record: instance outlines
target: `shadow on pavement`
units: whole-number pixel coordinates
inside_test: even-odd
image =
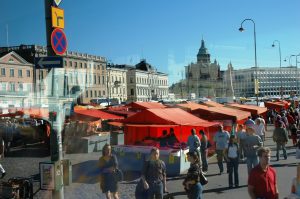
[[[96,160],[90,160],[78,164],[72,165],[72,182],[75,183],[81,183],[90,184],[94,184],[99,182],[99,171],[97,165],[98,161]]]
[[[297,163],[292,163],[286,164],[282,163],[284,164],[273,164],[270,166],[275,167],[295,167],[299,164]]]
[[[232,191],[232,190],[241,188],[248,187],[248,185],[243,185],[235,188],[231,188],[225,187],[217,188],[213,189],[205,190],[205,187],[203,193],[210,193],[212,192],[220,194],[224,192],[225,191],[230,191],[228,190]]]
[[[10,149],[12,150],[8,153],[7,157],[23,157],[21,158],[28,157],[36,157],[41,158],[50,156],[49,151],[46,147],[40,146],[29,146],[31,147],[21,148],[21,147]]]

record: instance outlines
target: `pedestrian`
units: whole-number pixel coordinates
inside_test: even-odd
[[[202,199],[202,194],[203,188],[200,182],[199,181],[199,175],[201,171],[201,167],[199,164],[198,156],[196,152],[195,151],[193,152],[188,152],[187,155],[188,161],[191,163],[186,176],[183,182],[184,188],[187,194],[188,198],[189,199]]]
[[[287,159],[287,155],[285,145],[287,144],[288,140],[288,134],[286,128],[283,128],[283,122],[279,123],[279,127],[277,127],[274,129],[273,136],[273,141],[276,142],[276,153],[277,161],[279,161],[279,151],[282,147],[284,158],[285,159]]]
[[[200,150],[201,143],[199,138],[196,134],[196,130],[195,129],[191,129],[191,134],[188,138],[187,144],[189,148],[189,152],[196,152],[198,155],[199,164],[202,165],[202,160]]]
[[[219,125],[218,128],[218,132],[215,134],[214,139],[216,145],[216,149],[218,165],[220,171],[219,175],[221,175],[222,174],[224,170],[223,163],[224,155],[224,151],[228,146],[228,142],[230,137],[228,132],[223,130],[223,125]]]
[[[262,122],[260,118],[257,118],[255,121],[256,126],[255,130],[256,128],[256,134],[260,137],[264,144],[265,130],[265,126],[263,122]]]
[[[261,138],[257,135],[255,133],[255,128],[253,124],[248,124],[250,125],[246,125],[246,133],[247,135],[244,140],[244,152],[246,159],[248,174],[250,173],[251,169],[255,167],[258,163],[257,149],[263,145]]]
[[[294,178],[292,180],[291,193],[294,194],[296,195],[294,196],[300,197],[300,164],[298,164],[297,167],[297,176]]]
[[[235,137],[232,135],[231,134],[229,142],[228,147],[225,151],[225,153],[227,161],[228,169],[229,173],[228,177],[229,181],[229,188],[233,188],[233,173],[234,175],[234,183],[235,187],[239,187],[239,176],[238,172],[239,160],[239,148],[237,143],[235,143]]]
[[[102,149],[102,157],[99,159],[99,163],[98,163],[100,171],[100,187],[103,193],[105,193],[107,199],[119,199],[118,192],[118,180],[116,179],[114,174],[118,166],[118,164],[116,156],[111,154],[111,147],[109,144],[105,144]]]
[[[243,124],[239,124],[237,128],[237,142],[239,146],[239,157],[243,162],[244,158],[244,141],[246,137],[246,132],[244,130],[244,126]]]
[[[166,168],[165,163],[161,160],[159,158],[159,149],[155,147],[151,149],[150,155],[150,159],[144,163],[144,167],[143,165],[141,180],[142,179],[144,187],[147,191],[147,199],[163,199],[163,192],[167,192],[166,181]]]
[[[193,152],[199,149],[201,143],[199,138],[196,134],[196,130],[195,129],[191,129],[191,134],[188,138],[187,144],[189,148],[189,152]]]
[[[277,199],[279,198],[279,194],[277,186],[276,171],[268,164],[270,164],[271,152],[270,148],[266,147],[262,147],[257,150],[259,160],[259,164],[251,170],[250,174],[248,178],[248,192],[250,196],[251,199],[263,198],[264,199]]]
[[[199,133],[201,136],[200,142],[201,142],[200,148],[202,164],[202,170],[203,172],[207,172],[208,168],[207,158],[208,154],[208,139],[203,130],[200,130]]]
[[[298,132],[297,125],[296,124],[292,124],[290,127],[292,142],[293,142],[293,146],[296,146],[297,142],[297,130]]]

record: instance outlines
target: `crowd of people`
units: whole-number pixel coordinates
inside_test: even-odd
[[[277,186],[276,170],[270,166],[271,151],[270,148],[264,146],[266,130],[266,123],[263,117],[259,116],[253,119],[250,116],[244,124],[238,124],[235,129],[230,132],[224,130],[222,125],[218,125],[218,130],[213,138],[219,171],[219,175],[224,174],[225,162],[228,175],[228,188],[231,189],[235,187],[239,187],[239,164],[246,163],[248,172],[248,191],[250,198],[256,198],[275,199],[279,198],[279,192]],[[203,199],[203,186],[200,181],[200,174],[205,174],[208,170],[207,157],[207,153],[210,143],[203,129],[198,132],[193,128],[186,144],[189,149],[187,156],[187,160],[191,163],[182,184],[189,199]],[[141,172],[141,181],[137,184],[136,195],[136,199],[143,198],[162,198],[167,189],[166,180],[166,165],[159,157],[159,148],[154,147],[151,151],[149,160],[146,161]],[[273,120],[274,128],[273,135],[273,139],[276,144],[276,160],[279,160],[279,149],[283,149],[283,157],[287,160],[287,154],[285,148],[289,135],[291,135],[293,126],[298,130],[298,123],[294,120],[289,119],[289,124],[284,123],[285,114],[278,114]],[[106,194],[107,198],[118,198],[117,187],[118,181],[116,180],[114,185],[103,183],[107,177],[107,171],[113,173],[113,168],[118,168],[116,158],[111,155],[111,159],[107,158],[105,154],[111,154],[111,149],[109,145],[100,159],[99,164],[107,166],[100,166],[103,171],[101,186],[102,191]],[[298,165],[297,176],[293,181],[291,191],[300,197],[300,165]],[[163,132],[161,144],[168,147],[170,140],[171,140],[167,132]],[[298,143],[296,136],[296,143]]]

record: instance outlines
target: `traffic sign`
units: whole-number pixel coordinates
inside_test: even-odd
[[[35,58],[35,68],[38,69],[42,69],[59,68],[63,68],[63,58],[59,56],[54,56],[50,57],[41,57]]]
[[[55,3],[58,7],[59,5],[60,4],[62,0],[54,0]]]
[[[59,55],[63,55],[65,52],[67,48],[67,41],[65,33],[61,30],[62,29],[57,28],[55,29],[54,29],[51,35],[51,45],[54,52]]]
[[[51,6],[53,7],[51,7],[52,19],[52,27],[57,28],[65,29],[64,28],[64,10],[56,7]]]

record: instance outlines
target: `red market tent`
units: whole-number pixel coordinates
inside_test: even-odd
[[[223,124],[226,130],[230,131],[232,126],[232,122],[235,121],[239,124],[243,124],[247,119],[250,115],[250,112],[238,110],[230,108],[222,107],[209,107],[189,102],[191,103],[183,104],[178,104],[177,106],[182,108],[186,110],[187,109],[194,115],[202,119],[204,119],[210,121],[217,121]]]
[[[125,144],[135,144],[142,141],[147,137],[158,138],[162,136],[162,131],[166,129],[169,133],[170,128],[173,128],[176,138],[181,142],[187,142],[187,139],[190,134],[192,128],[196,128],[197,132],[201,129],[205,130],[210,138],[210,134],[216,129],[217,122],[211,122],[203,120],[192,115],[178,108],[166,108],[164,109],[150,109],[144,110],[128,118],[123,121],[124,125]]]
[[[104,120],[109,120],[107,119],[115,120],[119,120],[124,118],[125,117],[115,115],[113,114],[107,113],[103,111],[96,109],[76,109],[75,108],[74,113],[71,117],[72,120],[90,121],[93,121],[101,119]]]
[[[280,112],[280,111],[283,107],[284,109],[288,109],[290,104],[286,101],[278,101],[274,102],[266,101],[265,103],[264,101],[265,107],[267,107],[269,109],[274,109],[278,112]]]
[[[225,106],[232,108],[234,108],[240,110],[247,111],[251,113],[251,115],[255,116],[260,115],[264,115],[265,117],[267,110],[268,109],[264,107],[260,107],[253,105],[248,105],[233,103],[229,104],[228,104]]]
[[[202,105],[205,105],[209,107],[223,107],[225,106],[221,104],[213,101],[206,101],[202,103],[204,104]]]
[[[128,103],[128,107],[129,107],[134,111],[138,111],[147,109],[158,108],[166,108],[166,106],[160,103],[156,102],[133,102],[129,104]]]

